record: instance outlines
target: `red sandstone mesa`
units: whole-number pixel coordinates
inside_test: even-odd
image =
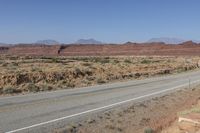
[[[161,56],[170,55],[177,56],[181,55],[198,56],[200,55],[200,44],[195,43],[191,41],[189,41],[184,43],[176,45],[160,43],[133,43],[129,42],[124,44],[102,44],[98,45],[92,44],[88,44],[80,45],[82,44],[60,45],[37,45],[31,44],[18,45],[7,47],[0,47],[0,54],[24,55],[44,55],[48,56],[52,55],[73,56],[101,56],[128,55],[157,55]]]

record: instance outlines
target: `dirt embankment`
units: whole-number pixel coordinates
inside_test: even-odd
[[[65,89],[69,88],[89,86],[93,85],[126,80],[135,79],[147,78],[152,76],[169,74],[182,72],[198,68],[198,63],[199,57],[188,58],[186,57],[121,57],[69,57],[42,57],[20,56],[1,56],[0,65],[0,94],[12,94],[34,92],[55,90],[58,89]]]
[[[69,124],[65,127],[57,129],[51,132],[58,133],[62,133],[66,132],[73,133],[134,133],[155,133],[160,132],[164,129],[172,124],[177,118],[177,113],[185,109],[190,108],[197,103],[200,99],[200,91],[199,87],[194,89],[190,89],[180,90],[176,92],[159,97],[156,97],[149,100],[138,103],[133,103],[124,107],[120,109],[114,109],[97,115],[92,118],[88,118],[88,120],[82,121],[78,123],[74,124],[73,123]],[[174,133],[173,131],[169,133]]]

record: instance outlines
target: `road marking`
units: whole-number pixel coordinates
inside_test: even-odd
[[[51,123],[60,121],[66,119],[78,116],[89,113],[101,110],[108,108],[109,108],[120,105],[126,103],[140,99],[147,97],[149,97],[155,95],[160,94],[164,92],[166,92],[172,90],[173,90],[187,86],[188,86],[188,83],[187,83],[171,88],[156,92],[148,94],[134,98],[127,100],[119,102],[112,104],[97,108],[89,110],[75,114],[59,118],[44,122],[40,123],[25,127],[10,131],[4,133],[14,133],[25,130],[32,128],[38,127],[44,125]],[[200,82],[200,80],[195,81],[191,82],[191,84],[196,84],[194,83]]]

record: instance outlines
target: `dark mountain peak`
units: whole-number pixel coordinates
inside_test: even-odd
[[[55,40],[48,39],[46,40],[40,40],[35,43],[37,44],[41,44],[50,45],[59,44],[59,42]]]
[[[191,40],[189,41],[187,41],[180,44],[181,45],[187,45],[188,46],[193,45],[197,45],[197,43],[196,43]]]
[[[135,44],[133,42],[129,41],[125,43],[123,44]]]
[[[148,42],[144,44],[152,44],[159,45],[163,45],[167,43],[164,42]]]
[[[179,44],[185,42],[185,40],[177,38],[176,38],[163,37],[159,38],[153,38],[147,41],[148,43],[161,42],[165,43],[166,44]]]
[[[0,46],[4,46],[8,44],[5,43],[1,43],[0,41]]]
[[[75,42],[75,44],[102,44],[102,42],[96,40],[91,38],[92,39],[80,39]]]

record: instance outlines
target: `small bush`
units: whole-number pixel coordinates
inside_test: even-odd
[[[86,66],[92,66],[92,64],[88,63],[84,63],[81,65]]]
[[[66,85],[68,88],[74,88],[75,87],[75,83],[71,82],[67,82]]]
[[[75,77],[84,76],[84,74],[79,68],[75,68],[74,73]]]
[[[117,63],[121,62],[118,60],[114,60],[113,62],[117,64]]]
[[[141,64],[150,64],[152,62],[149,60],[143,60],[142,59]]]
[[[71,60],[81,61],[88,62],[90,58],[86,57],[74,57],[70,59],[73,59]]]
[[[14,56],[13,56],[8,59],[12,60],[16,60],[20,57]]]
[[[19,64],[15,62],[12,62],[12,65],[15,66],[19,66]]]
[[[53,87],[45,84],[39,86],[41,92],[42,91],[48,91],[53,90]]]
[[[135,73],[135,78],[139,78],[141,75],[141,73]]]
[[[31,70],[31,72],[41,72],[43,71],[39,68],[32,67]]]
[[[106,64],[104,63],[109,63],[110,61],[108,57],[106,58],[104,58],[96,57],[92,59],[93,62],[97,63]]]
[[[56,58],[53,58],[51,59],[52,63],[58,63],[60,61]]]
[[[106,83],[106,81],[100,78],[98,80],[97,78],[97,83],[100,84]]]
[[[3,64],[4,62],[4,60],[3,62],[0,58],[0,64]]]
[[[8,63],[4,63],[3,62],[2,67],[7,67],[8,65]]]
[[[16,93],[20,93],[22,91],[20,90],[10,86],[7,86],[3,88],[2,91],[3,94],[9,94]]]
[[[86,76],[86,79],[89,81],[91,81],[95,80],[95,77],[93,76]]]
[[[124,62],[127,63],[132,63],[129,59],[125,59]]]
[[[102,64],[105,64],[110,62],[110,60],[108,59],[103,59],[99,62]]]
[[[91,76],[93,73],[91,69],[87,68],[88,69],[83,69],[82,72],[85,76],[86,75]]]
[[[154,130],[151,128],[146,128],[144,131],[144,133],[154,133]]]
[[[27,83],[29,84],[25,85],[24,90],[25,90],[29,92],[36,92],[40,91],[40,88],[34,84],[32,83]]]
[[[0,89],[0,93],[2,93],[3,88],[1,86]]]
[[[88,62],[89,60],[89,58],[87,57],[82,57],[81,60],[85,62]]]

